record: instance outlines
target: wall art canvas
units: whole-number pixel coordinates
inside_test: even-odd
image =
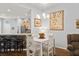
[[[34,21],[34,26],[37,27],[41,27],[42,25],[41,19],[35,18]]]
[[[50,13],[50,30],[64,30],[64,10],[59,10],[61,11],[58,11]]]
[[[31,20],[29,19],[23,19],[21,25],[21,33],[31,33]]]
[[[79,29],[79,18],[76,22],[76,28]]]

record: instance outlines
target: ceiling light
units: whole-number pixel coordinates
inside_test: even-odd
[[[44,19],[46,19],[46,14],[45,13],[41,14],[43,15]]]
[[[8,9],[8,12],[12,11],[10,10],[12,9]]]
[[[42,14],[42,15],[45,20],[46,18],[49,19],[50,17],[50,15],[45,13]]]
[[[37,13],[36,18],[40,19],[40,17]]]

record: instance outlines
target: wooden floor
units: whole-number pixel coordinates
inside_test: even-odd
[[[55,48],[55,50],[54,55],[57,56],[71,56],[70,50],[69,52],[67,49],[58,48]]]
[[[26,56],[26,51],[18,52],[19,51],[14,52],[16,51],[11,51],[9,52],[0,52],[0,56]]]
[[[27,56],[26,53],[26,51],[18,52],[17,50],[16,52],[10,51],[12,52],[7,52],[3,53],[5,52],[0,52],[0,56]],[[69,51],[65,49],[57,48],[55,48],[54,55],[57,56],[70,56],[71,55]]]

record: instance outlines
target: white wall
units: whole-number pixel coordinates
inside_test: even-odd
[[[79,19],[79,4],[63,4],[59,3],[61,4],[57,4],[50,6],[46,9],[45,10],[44,12],[49,13],[49,12],[53,12],[59,10],[64,10],[64,31],[53,31],[56,43],[55,41],[56,44],[56,47],[61,47],[66,48],[67,46],[67,34],[74,33],[79,33],[79,29],[76,29],[75,27],[75,23],[76,19]],[[49,20],[48,19],[44,19],[42,15],[43,11],[39,9],[38,9],[35,7],[29,6],[31,5],[27,5],[23,7],[26,8],[27,11],[27,8],[31,9],[31,28],[33,33],[35,28],[34,25],[34,18],[35,18],[37,14],[39,14],[43,23],[42,25],[44,25],[41,27],[48,27],[49,29]],[[35,31],[35,33],[36,33],[36,32]]]
[[[53,31],[55,38],[56,42],[54,43],[56,43],[56,47],[61,47],[66,48],[67,46],[67,34],[74,33],[78,33],[79,35],[79,29],[76,29],[75,27],[75,23],[76,19],[79,19],[79,4],[66,4],[62,3],[64,4],[60,3],[62,4],[58,4],[54,6],[49,7],[46,11],[46,13],[51,12],[53,12],[59,10],[64,10],[64,31]]]
[[[42,21],[43,21],[43,20],[42,16],[41,16],[43,12],[41,10],[34,6],[30,3],[31,4],[17,4],[18,6],[26,9],[27,10],[31,10],[31,29],[32,33],[36,33],[34,34],[38,33],[36,32],[36,28],[34,26],[34,17],[35,19],[36,15],[39,15]]]
[[[25,6],[23,4],[15,4],[15,5],[11,5],[6,7],[14,6],[14,8],[16,11],[14,11],[12,10],[13,12],[15,12],[14,14],[16,15],[17,14],[18,15],[18,13],[20,13],[21,11],[23,11],[22,15],[24,13],[24,16],[25,14],[30,13],[29,11],[30,11],[31,8],[31,29],[34,30],[34,19],[38,13],[39,14],[41,18],[41,14],[43,13],[41,12],[42,11],[32,6],[27,4]],[[14,27],[15,26],[16,27],[16,21],[14,21],[15,19],[13,20],[13,18],[12,19],[10,19],[10,24],[8,23],[8,24],[4,23],[4,30],[3,30],[5,34],[6,32],[10,32],[10,33],[16,33],[17,31],[14,30],[10,30],[10,28],[9,27]],[[15,16],[13,14],[10,14],[10,16]],[[24,13],[24,10],[26,10],[26,12]],[[19,8],[20,10],[16,9]],[[17,10],[18,12],[16,12]],[[24,8],[22,9],[22,8]],[[25,9],[23,10],[23,9]],[[5,30],[5,29],[7,29]],[[0,31],[1,32],[1,30]],[[3,7],[2,7],[3,8]],[[4,7],[5,8],[5,7]],[[6,14],[6,13],[5,13]],[[1,27],[1,26],[0,27]],[[16,28],[17,29],[17,28]],[[33,31],[32,32],[33,32]]]

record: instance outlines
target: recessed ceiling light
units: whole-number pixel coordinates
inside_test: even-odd
[[[12,9],[8,9],[8,12],[12,11],[10,10]]]
[[[46,14],[45,13],[41,14],[43,15],[44,19],[46,19]]]

